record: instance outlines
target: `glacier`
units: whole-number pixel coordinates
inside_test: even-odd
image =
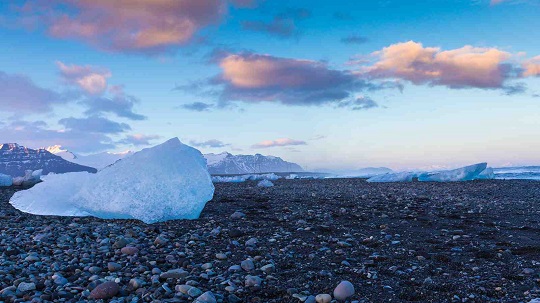
[[[411,182],[417,179],[422,182],[452,182],[467,181],[483,179],[494,179],[493,169],[487,167],[487,163],[479,163],[477,164],[471,165],[456,169],[443,171],[429,172],[402,172],[375,176],[367,180],[369,182]]]
[[[9,202],[16,208],[24,212],[40,215],[83,216],[93,216],[105,219],[137,219],[147,223],[152,223],[176,219],[194,219],[198,218],[206,203],[213,198],[214,187],[203,156],[197,149],[182,144],[178,138],[173,138],[162,144],[138,152],[101,170],[95,174],[84,172],[50,175],[44,177],[42,182],[27,190],[16,192]]]

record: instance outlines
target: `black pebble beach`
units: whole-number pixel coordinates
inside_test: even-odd
[[[540,182],[499,180],[447,183],[368,183],[361,179],[327,179],[323,180],[277,180],[274,187],[258,188],[255,182],[217,184],[214,199],[208,202],[199,220],[178,220],[148,225],[136,220],[105,220],[89,217],[37,216],[23,213],[13,208],[8,201],[17,188],[0,189],[0,302],[79,302],[89,301],[112,302],[193,302],[198,298],[199,302],[313,302],[319,294],[331,294],[341,281],[351,281],[355,291],[347,302],[528,302],[540,296]]]

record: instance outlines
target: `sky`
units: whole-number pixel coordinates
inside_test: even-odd
[[[60,145],[76,153],[89,154],[104,151],[138,150],[175,137],[205,153],[261,154],[279,156],[309,169],[350,169],[379,166],[400,170],[458,166],[481,162],[496,166],[521,165],[540,165],[540,46],[536,32],[540,25],[540,0],[406,0],[354,1],[294,0],[290,1],[248,0],[20,0],[0,2],[0,142],[15,142],[33,148]]]

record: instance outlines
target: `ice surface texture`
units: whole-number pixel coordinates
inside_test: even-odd
[[[4,187],[11,186],[13,184],[13,180],[11,176],[6,175],[2,174],[0,174],[0,187]]]
[[[106,219],[138,219],[146,223],[151,223],[175,219],[194,219],[198,218],[207,201],[213,199],[214,187],[206,167],[206,161],[198,150],[182,144],[176,137],[160,145],[140,151],[94,174],[84,172],[53,175],[45,177],[43,182],[26,191],[17,192],[9,202],[20,211],[41,215],[82,216],[90,215]]]
[[[493,179],[494,177],[492,168],[487,168],[487,163],[480,163],[452,170],[433,172],[405,172],[381,175],[373,177],[367,180],[369,182],[411,182],[417,177],[419,181],[442,182],[450,182],[467,181],[483,179]]]

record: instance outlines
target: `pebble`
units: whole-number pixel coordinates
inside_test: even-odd
[[[257,276],[247,275],[245,278],[245,285],[246,287],[255,286],[260,286],[262,282],[262,280],[261,278]]]
[[[332,299],[331,295],[327,294],[318,294],[315,298],[316,302],[319,303],[330,303]]]
[[[30,283],[22,282],[17,286],[17,290],[24,293],[25,292],[31,291],[36,289],[36,287],[35,283]]]
[[[121,249],[121,253],[128,255],[134,255],[138,253],[139,249],[136,247],[130,246],[126,246]]]
[[[110,272],[114,272],[118,271],[122,269],[122,265],[115,262],[109,262],[107,267]]]
[[[255,267],[255,266],[252,260],[248,259],[247,259],[243,261],[242,260],[240,267],[241,265],[241,268],[248,272],[253,270]]]
[[[334,298],[340,301],[344,301],[354,295],[355,291],[354,287],[352,283],[348,281],[343,281],[338,284],[338,285],[334,290]]]
[[[166,272],[161,274],[160,277],[162,279],[182,279],[188,276],[189,273],[186,271],[182,269],[173,269],[175,270],[170,270]]]
[[[113,282],[104,282],[104,283],[97,285],[90,293],[89,298],[94,299],[108,299],[113,297],[118,294],[118,293],[120,289],[117,283]]]
[[[216,256],[216,259],[221,260],[225,260],[227,259],[227,255],[223,253],[218,253],[214,256]]]
[[[216,303],[217,301],[214,295],[211,291],[207,291],[198,297],[194,302],[195,303]]]
[[[235,211],[230,217],[231,219],[235,219],[235,220],[244,218],[246,215],[243,213],[239,211]]]

